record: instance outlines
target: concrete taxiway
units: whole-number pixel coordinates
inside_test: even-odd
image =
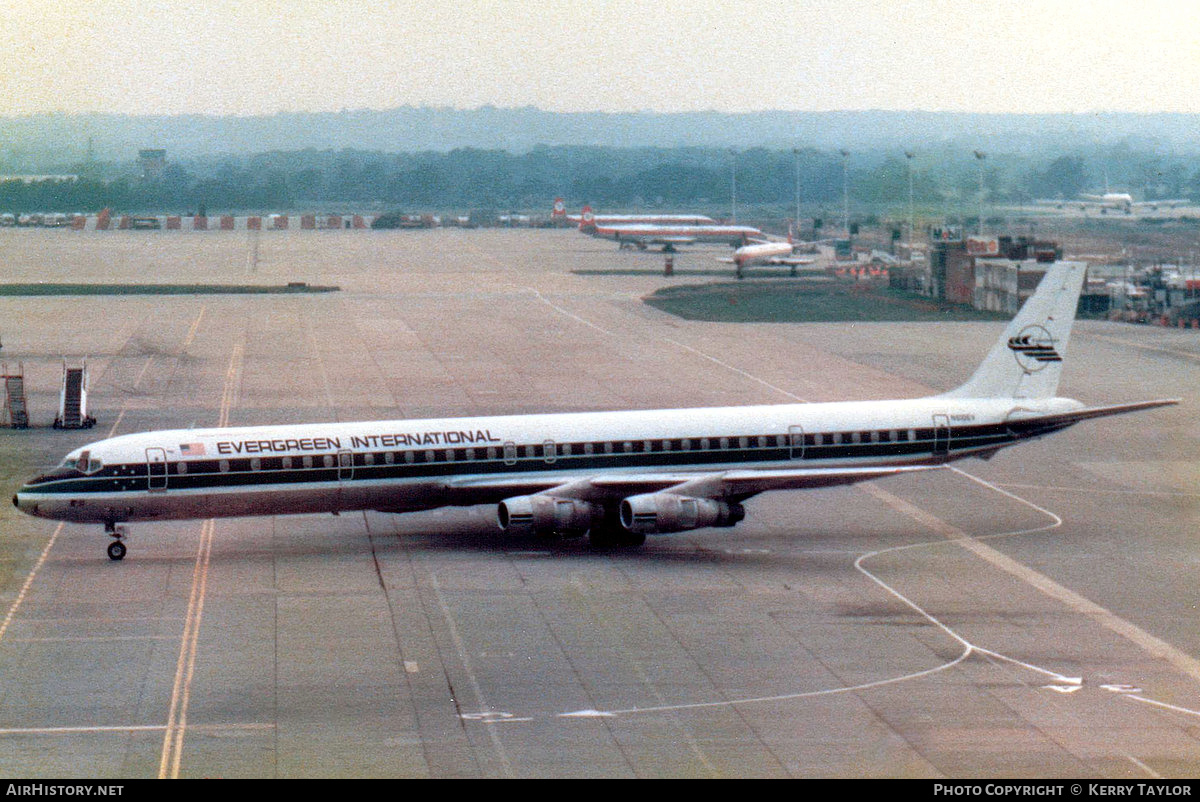
[[[101,527],[61,526],[0,510],[0,774],[9,777],[1185,777],[1200,771],[1200,582],[1199,339],[1195,333],[1084,321],[1076,325],[1061,392],[1094,404],[1183,396],[1184,405],[1091,423],[952,470],[824,491],[767,494],[750,501],[740,526],[651,539],[636,553],[595,552],[584,543],[506,540],[482,507],[408,515],[303,516],[134,525],[123,563],[108,561]],[[999,324],[717,324],[684,322],[641,304],[641,296],[698,268],[726,280],[711,251],[676,254],[676,278],[638,272],[662,257],[624,251],[570,231],[272,232],[268,235],[0,230],[5,280],[339,284],[333,295],[0,298],[3,359],[24,364],[34,430],[0,432],[0,473],[9,489],[89,439],[154,428],[550,411],[697,406],[917,396],[963,381],[999,334]],[[52,431],[62,357],[89,360],[95,430]]]

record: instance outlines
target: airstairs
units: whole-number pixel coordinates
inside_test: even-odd
[[[5,393],[3,413],[8,426],[12,428],[27,428],[29,424],[27,405],[24,385],[23,364],[19,363],[15,370],[11,370],[6,362],[3,366],[3,380]]]
[[[87,374],[86,359],[79,368],[68,367],[64,360],[63,375],[58,414],[54,423],[55,428],[66,429],[91,428],[95,423],[95,419],[87,414]]]

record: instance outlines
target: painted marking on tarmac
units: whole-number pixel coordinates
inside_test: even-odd
[[[1117,489],[1070,487],[1007,483],[999,483],[997,487],[1040,490],[1074,494],[1085,493],[1109,495],[1126,495],[1191,498],[1200,498],[1200,493],[1177,491],[1156,491],[1129,489]]]
[[[664,338],[663,341],[685,350],[710,361],[743,377],[760,384],[793,400],[802,403],[807,403],[806,400],[763,379],[734,366],[698,349],[670,338]],[[616,336],[614,333],[577,315],[545,298],[537,289],[530,287],[530,291],[543,303],[560,313],[576,321],[608,336]]]
[[[59,523],[52,534],[37,561],[26,578],[16,598],[11,605],[3,621],[0,625],[0,641],[2,641],[16,614],[26,597],[35,578],[45,562],[50,551],[66,523]]]
[[[14,728],[0,728],[0,736],[95,734],[116,733],[157,732],[167,729],[167,725],[158,724],[154,725],[114,725]],[[240,723],[193,725],[191,730],[208,732],[270,730],[275,729],[275,723]]]
[[[1140,693],[1131,693],[1127,694],[1122,694],[1120,698],[1127,699],[1167,710],[1195,717],[1200,717],[1200,710],[1192,709],[1159,701],[1142,696]]]
[[[449,607],[446,602],[436,573],[430,573],[430,579],[432,588],[443,618],[446,622],[448,630],[460,663],[466,673],[473,692],[480,707],[486,709],[483,691],[474,670],[473,665]],[[489,737],[498,756],[505,776],[511,778],[515,777],[512,764],[502,742],[494,730],[489,729]],[[485,714],[460,714],[460,718],[467,721],[469,715],[494,715],[489,713]]]
[[[966,537],[968,539],[958,541],[995,565],[1032,585],[1039,590],[1136,645],[1153,657],[1164,660],[1194,680],[1200,681],[1200,661],[1089,600],[985,545],[978,539]],[[1053,515],[1037,505],[957,468],[951,467],[953,471],[975,482],[1046,514]]]
[[[1139,768],[1153,778],[1158,779],[1163,779],[1163,775],[1159,774],[1143,762],[1130,755],[1125,756]]]
[[[198,651],[198,642],[205,601],[215,525],[213,519],[208,519],[201,526],[200,540],[194,565],[192,584],[168,715],[160,761],[158,778],[177,778],[179,774],[190,699],[190,693]],[[235,403],[244,355],[244,345],[240,342],[233,347],[226,374],[218,418],[218,428],[228,426],[231,409]]]
[[[806,399],[801,398],[760,378],[746,372],[704,352],[667,337],[665,341],[698,355],[768,388],[800,403],[807,403]]]
[[[482,723],[517,723],[534,721],[529,717],[518,717],[511,713],[495,711],[487,711],[479,713],[466,713],[460,714],[460,718],[466,721],[470,721]]]

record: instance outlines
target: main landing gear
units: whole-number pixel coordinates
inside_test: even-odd
[[[123,540],[127,535],[127,528],[110,522],[105,524],[105,532],[114,539],[107,547],[107,553],[110,559],[114,561],[119,561],[123,559],[127,550]]]

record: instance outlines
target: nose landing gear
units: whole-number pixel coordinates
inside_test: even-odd
[[[115,539],[107,546],[107,553],[110,559],[114,561],[119,561],[123,559],[127,550],[123,540],[127,535],[127,529],[123,526],[118,526],[111,522],[105,524],[105,532]]]

